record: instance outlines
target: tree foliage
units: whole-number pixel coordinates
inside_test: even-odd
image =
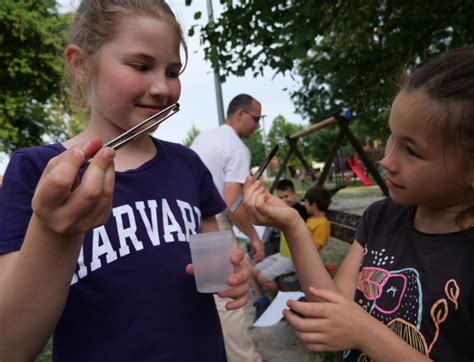
[[[194,123],[193,122],[192,127],[187,133],[186,137],[182,142],[185,146],[190,147],[192,144],[195,138],[200,134],[200,130],[198,129]]]
[[[411,71],[413,67],[452,48],[472,44],[474,40],[474,27],[471,22],[474,15],[474,0],[433,1],[417,0],[348,0],[242,0],[238,1],[220,0],[224,10],[215,21],[204,26],[201,30],[201,40],[205,47],[205,55],[219,71],[223,80],[229,75],[243,76],[250,69],[256,77],[263,73],[266,66],[278,73],[292,72],[301,80],[300,88],[292,94],[298,112],[314,123],[343,108],[353,108],[357,116],[353,121],[358,131],[375,136],[383,134],[387,113],[401,76]]]
[[[10,152],[15,149],[42,143],[43,137],[48,136],[53,139],[62,136],[66,132],[63,120],[64,110],[60,104],[61,88],[63,76],[63,65],[61,53],[65,43],[65,35],[64,28],[68,20],[67,16],[58,15],[55,0],[6,0],[0,2],[0,151]]]
[[[264,160],[265,156],[265,147],[263,138],[263,134],[261,129],[257,129],[249,138],[242,140],[249,149],[252,157],[251,160],[251,167],[257,166]]]

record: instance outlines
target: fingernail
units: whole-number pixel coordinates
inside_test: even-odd
[[[104,157],[108,160],[112,160],[113,159],[115,155],[115,151],[113,149],[109,148],[105,148],[103,152]]]
[[[82,149],[76,148],[72,150],[72,152],[73,156],[80,160],[84,159],[85,155],[84,151]]]

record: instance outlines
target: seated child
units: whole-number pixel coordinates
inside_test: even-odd
[[[331,201],[331,196],[328,190],[321,186],[314,186],[305,193],[305,207],[308,213],[308,214],[312,216],[307,219],[306,224],[311,234],[311,237],[316,246],[318,251],[321,252],[330,236],[330,224],[325,215]],[[286,248],[289,252],[288,245],[285,243]]]

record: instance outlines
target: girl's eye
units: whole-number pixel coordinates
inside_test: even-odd
[[[179,78],[180,73],[178,72],[180,71],[168,71],[167,73],[168,77],[173,78]]]
[[[407,146],[406,149],[407,153],[411,156],[415,157],[420,158],[420,157],[411,147]]]
[[[141,72],[144,72],[148,70],[150,68],[146,65],[141,63],[133,63],[129,65],[132,65],[130,66],[137,70]]]

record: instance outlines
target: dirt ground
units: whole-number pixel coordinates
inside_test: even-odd
[[[305,362],[328,361],[336,361],[340,359],[334,354],[319,354],[308,351],[299,341],[294,334],[292,329],[286,321],[283,320],[273,326],[269,327],[250,327],[249,331],[263,360],[267,362]],[[345,211],[357,214],[361,214],[369,204],[383,197],[380,191],[377,187],[368,187],[370,188],[351,189],[339,191],[333,199],[331,208]],[[330,239],[325,250],[325,256],[330,259],[331,264],[336,263],[344,257],[351,245],[334,239]],[[251,326],[254,318],[255,312],[252,293],[249,293],[249,302],[245,308],[248,325]]]

